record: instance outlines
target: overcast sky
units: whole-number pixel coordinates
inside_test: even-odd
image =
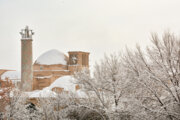
[[[9,69],[16,69],[20,70],[21,51],[20,36],[19,31],[27,25],[34,30],[35,34],[33,37],[33,57],[34,61],[40,55],[44,52],[51,49],[57,49],[62,52],[66,53],[73,50],[80,51],[86,51],[90,52],[90,65],[104,57],[104,53],[111,53],[121,51],[127,46],[130,48],[134,48],[137,42],[142,46],[146,46],[150,43],[149,40],[151,32],[157,32],[160,34],[165,30],[169,29],[176,34],[179,35],[180,31],[180,0],[0,0],[0,68]]]

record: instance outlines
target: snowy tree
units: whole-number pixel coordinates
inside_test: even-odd
[[[77,80],[77,84],[79,84],[82,90],[89,96],[87,102],[89,102],[88,106],[94,109],[96,108],[96,109],[99,113],[103,114],[103,112],[110,118],[114,119],[116,118],[112,118],[116,116],[118,118],[123,116],[129,118],[130,118],[130,115],[128,115],[123,106],[122,106],[124,98],[127,97],[128,90],[130,86],[130,82],[126,78],[128,77],[124,68],[123,67],[122,60],[120,55],[113,54],[109,56],[105,56],[104,58],[100,63],[95,65],[95,67],[93,77],[91,76],[90,75],[89,71],[85,69],[83,71],[75,73],[75,77]]]
[[[131,52],[127,49],[127,53],[124,57],[124,65],[127,70],[130,77],[128,79],[134,80],[134,96],[138,102],[138,105],[141,106],[143,111],[138,113],[143,113],[140,115],[145,115],[147,120],[152,119],[152,120],[156,119],[161,120],[159,119],[165,120],[163,119],[178,120],[180,117],[180,91],[179,87],[180,83],[179,84],[180,76],[180,42],[178,38],[174,35],[168,32],[165,32],[162,38],[159,38],[157,34],[152,34],[152,45],[147,47],[147,51],[143,52],[139,46],[137,46],[137,52]]]
[[[73,104],[74,104],[76,103],[72,101],[74,101],[72,95],[70,93],[62,92],[60,93],[56,93],[56,96],[50,97],[40,97],[38,101],[39,107],[40,107],[41,119],[50,120],[56,120],[65,119],[67,118],[69,109],[73,109]]]
[[[12,120],[12,119],[15,120],[20,120],[29,119],[29,114],[30,114],[27,108],[26,101],[27,103],[27,98],[25,94],[22,93],[18,90],[13,89],[11,92],[10,97],[10,99],[8,105],[6,107],[5,115],[5,119]]]
[[[180,119],[180,86],[179,82],[180,78],[180,42],[178,38],[174,35],[168,32],[165,32],[162,38],[159,38],[157,34],[152,34],[152,45],[148,46],[144,53],[138,45],[136,52],[131,52],[128,48],[126,53],[122,55],[115,55],[105,56],[104,60],[101,61],[100,64],[96,64],[95,67],[93,76],[91,76],[88,70],[84,70],[75,74],[75,77],[82,90],[88,95],[87,103],[84,103],[85,105],[98,111],[102,111],[111,119],[119,118],[123,116],[129,119],[142,119],[152,120],[156,119],[161,120],[168,119],[172,120],[176,120]]]
[[[10,80],[6,79],[5,81],[0,81],[0,118],[2,118],[4,114],[5,110],[5,108],[8,104],[10,100],[10,93],[14,86],[12,82]]]
[[[0,101],[1,105],[4,105],[0,107],[0,111],[3,112],[4,110],[5,105],[9,102],[10,98],[10,93],[13,88],[14,87],[12,82],[6,79],[6,81],[0,81],[0,85],[1,83],[0,88]]]
[[[87,107],[90,106],[86,104],[89,102],[85,102],[88,100],[86,99],[80,99],[76,94],[69,92],[60,92],[62,93],[57,93],[57,95],[53,97],[49,97],[45,98],[41,97],[38,101],[39,111],[40,114],[38,114],[41,119],[50,120],[59,120],[64,119],[62,120],[70,119],[75,120],[73,119],[82,120],[88,120],[97,119],[101,120],[102,119],[98,119],[102,116],[96,111],[98,110],[91,108],[93,107]]]

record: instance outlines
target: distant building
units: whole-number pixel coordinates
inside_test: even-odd
[[[21,74],[20,71],[10,70],[4,69],[0,69],[0,87],[2,83],[3,82],[7,82],[8,80],[12,81],[12,82],[16,87],[20,87],[21,78]]]
[[[71,75],[76,71],[78,71],[86,67],[88,68],[89,66],[89,54],[88,52],[74,51],[68,52],[69,54],[69,56],[67,56],[63,53],[62,53],[57,50],[51,50],[46,52],[39,57],[38,57],[33,66],[33,72],[34,76],[33,83],[33,90],[39,90],[49,86],[57,79],[63,76],[67,75]]]
[[[12,70],[3,70],[5,69],[0,70],[0,83],[7,80],[11,80],[15,85],[15,86],[20,88],[21,90],[34,93],[33,90],[39,90],[39,91],[39,93],[43,92],[41,90],[47,87],[48,87],[53,91],[69,91],[69,89],[66,89],[67,87],[72,89],[73,91],[79,89],[79,85],[72,84],[70,83],[70,79],[72,79],[71,75],[73,75],[75,71],[79,71],[83,69],[84,68],[89,68],[89,54],[88,52],[76,51],[72,51],[68,52],[68,56],[63,53],[59,51],[54,49],[48,51],[41,55],[35,60],[34,65],[32,62],[32,35],[34,34],[27,26],[25,29],[20,32],[22,37],[21,40],[21,72],[16,71]],[[72,87],[69,86],[71,85]]]

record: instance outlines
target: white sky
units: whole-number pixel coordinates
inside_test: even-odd
[[[180,31],[180,0],[0,0],[0,68],[11,69],[16,69],[20,70],[21,52],[20,36],[19,31],[27,25],[35,32],[33,44],[33,56],[34,60],[45,51],[52,49],[57,49],[64,53],[75,50],[82,51],[90,51],[90,65],[104,57],[104,53],[111,53],[120,51],[125,48],[126,45],[131,48],[135,48],[136,42],[143,46],[149,45],[150,32],[157,32],[161,34],[163,31],[169,29],[173,32],[179,35]]]

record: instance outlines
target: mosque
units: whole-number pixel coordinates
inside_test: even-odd
[[[73,75],[75,71],[79,71],[83,69],[84,68],[89,68],[89,54],[88,52],[78,51],[70,51],[68,52],[68,56],[61,52],[55,49],[50,50],[44,53],[37,58],[33,64],[32,61],[33,60],[32,53],[32,44],[33,40],[32,37],[34,32],[27,27],[20,32],[21,36],[22,36],[21,41],[21,70],[20,72],[12,70],[0,69],[0,83],[6,80],[10,80],[18,87],[23,91],[28,92],[37,91],[41,91],[45,88],[49,87],[51,90],[55,90],[62,91],[62,90],[66,91],[70,90],[67,88],[71,88],[74,87],[75,91],[79,89],[78,85],[73,85],[70,81],[70,79],[72,79],[71,75]]]

